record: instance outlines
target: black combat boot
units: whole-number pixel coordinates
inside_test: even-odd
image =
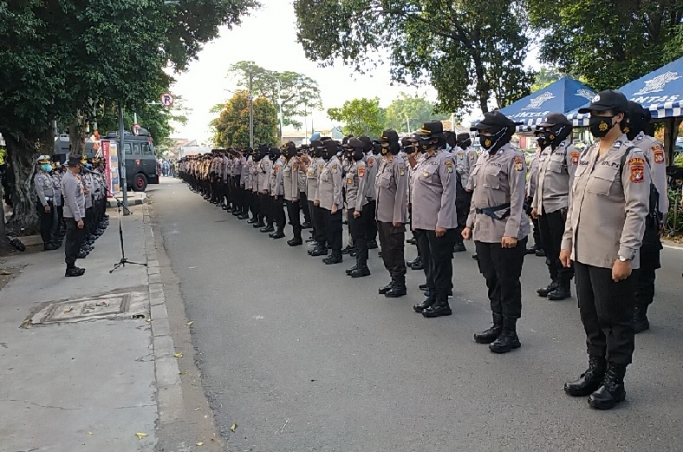
[[[392,287],[394,283],[394,278],[392,277],[391,281],[385,286],[382,287],[378,289],[378,293],[383,295],[387,293]]]
[[[556,288],[557,289],[559,284],[557,279],[553,279],[551,283],[546,287],[537,289],[537,294],[542,297],[547,297],[549,293],[553,292]]]
[[[368,250],[377,249],[378,247],[377,241],[375,240],[368,240],[367,244],[368,246]]]
[[[427,283],[423,283],[425,284],[421,284],[418,286],[419,290],[423,291],[427,291],[428,289]]]
[[[565,383],[564,390],[568,395],[576,397],[583,397],[589,395],[598,389],[602,384],[607,367],[606,361],[603,357],[593,356],[589,356],[589,362],[587,370],[576,380]]]
[[[422,313],[426,310],[430,309],[436,302],[436,299],[435,294],[434,296],[430,296],[425,299],[422,303],[414,305],[413,308],[416,313]]]
[[[346,274],[349,275],[354,271],[358,269],[358,264],[356,263],[355,265],[350,268],[345,270]]]
[[[85,269],[77,267],[73,267],[67,268],[65,273],[65,277],[77,277],[81,276],[85,273]]]
[[[343,260],[342,255],[340,250],[332,250],[332,253],[327,258],[323,259],[323,262],[327,265],[331,265],[341,263]]]
[[[309,254],[314,257],[321,256],[327,256],[328,252],[327,246],[323,245],[317,245]]]
[[[254,224],[258,223],[258,221],[257,217],[253,216],[255,217],[251,217],[247,222],[249,224]]]
[[[564,276],[559,276],[557,288],[547,294],[548,300],[554,301],[558,301],[566,299],[571,297],[570,280]]]
[[[272,224],[268,225],[267,225],[259,230],[262,233],[267,233],[274,232],[275,230]]]
[[[520,348],[521,345],[516,332],[516,319],[511,317],[504,317],[503,322],[503,327],[501,333],[495,341],[488,346],[491,352],[499,354],[507,353],[513,349]]]
[[[384,293],[385,297],[390,298],[397,298],[403,296],[407,294],[407,289],[405,283],[405,275],[398,275],[392,278],[393,282],[390,289]]]
[[[355,269],[348,275],[354,278],[358,278],[368,276],[371,274],[369,269],[367,266],[363,266]]]
[[[426,318],[434,318],[444,316],[449,316],[453,313],[449,305],[447,295],[443,294],[446,296],[435,296],[436,300],[434,304],[426,309],[422,311],[422,315]],[[432,295],[430,291],[430,299]]]
[[[644,306],[636,306],[634,310],[633,321],[633,325],[634,333],[637,334],[641,332],[649,329],[649,321],[647,317],[647,313],[648,305]]]
[[[278,230],[271,234],[270,233],[270,237],[274,239],[278,239],[286,237],[285,236],[284,232],[282,230]]]
[[[56,250],[60,247],[53,243],[47,243],[45,244],[44,245],[44,251],[49,251]]]
[[[589,396],[588,401],[589,405],[593,408],[601,410],[607,410],[612,408],[618,403],[625,400],[625,395],[624,378],[627,365],[623,364],[609,363],[601,386]]]
[[[454,252],[463,252],[467,250],[464,244],[464,242],[459,242],[455,244],[454,248]]]
[[[290,246],[298,246],[303,244],[302,238],[300,237],[295,237],[292,239],[287,241],[287,244]]]
[[[407,266],[413,270],[422,270],[424,269],[424,265],[422,260],[420,256],[419,256]]]
[[[476,343],[483,344],[489,344],[495,341],[500,335],[502,331],[503,327],[503,318],[502,314],[496,313],[492,313],[493,321],[493,325],[486,330],[474,334],[474,339]]]
[[[260,221],[256,220],[258,221],[254,223],[253,222],[252,227],[256,229],[260,228],[264,228],[265,227],[265,223],[262,221]]]
[[[349,254],[353,249],[354,248],[350,245],[347,245],[346,247],[341,250],[342,255],[347,254]]]

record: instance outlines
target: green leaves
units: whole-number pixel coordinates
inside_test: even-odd
[[[385,111],[379,105],[379,98],[370,99],[361,98],[346,101],[341,108],[334,108],[328,109],[327,113],[330,119],[344,123],[343,130],[344,133],[356,136],[368,136],[375,137],[379,136],[384,129],[385,119]]]
[[[430,120],[439,120],[448,118],[444,115],[435,114],[436,105],[423,98],[416,96],[410,96],[402,92],[398,98],[393,101],[386,109],[385,118],[385,128],[409,132],[416,130],[422,124]]]
[[[211,125],[214,130],[214,145],[224,148],[231,147],[246,147],[250,145],[249,124],[249,97],[247,91],[237,91],[220,112],[219,117],[213,120]],[[270,100],[264,97],[259,97],[253,101],[254,145],[265,144],[272,146],[277,144],[278,116],[277,109]]]

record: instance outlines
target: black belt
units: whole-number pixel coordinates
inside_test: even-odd
[[[476,207],[475,212],[478,214],[483,214],[488,216],[496,220],[501,221],[508,217],[510,214],[510,203],[506,203],[498,206],[490,207],[481,209]],[[495,213],[503,209],[507,209],[505,213],[501,217]]]

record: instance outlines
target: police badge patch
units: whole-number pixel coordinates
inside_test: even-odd
[[[514,159],[514,167],[516,171],[523,171],[524,167],[524,164],[523,157],[519,156],[515,156]]]
[[[660,164],[664,163],[665,161],[665,155],[663,149],[660,145],[656,145],[651,148],[654,154],[654,159],[655,163]]]
[[[578,165],[579,161],[580,153],[577,151],[572,151],[570,155],[571,155],[572,163],[574,165]]]

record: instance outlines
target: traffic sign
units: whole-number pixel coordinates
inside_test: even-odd
[[[166,107],[170,107],[172,106],[174,102],[174,98],[171,94],[166,92],[161,95],[161,104]]]

